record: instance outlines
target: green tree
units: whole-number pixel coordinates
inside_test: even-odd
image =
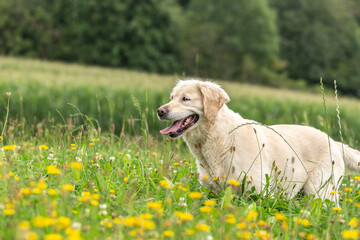
[[[0,2],[0,54],[19,55],[60,60],[117,67],[125,67],[150,71],[171,73],[179,69],[178,57],[179,51],[176,44],[178,31],[175,17],[178,17],[176,0],[124,0],[120,1],[108,0],[10,0]]]
[[[360,70],[357,66],[359,63],[360,49],[359,26],[352,12],[349,1],[335,0],[296,0],[290,1],[274,0],[270,0],[271,4],[278,12],[278,25],[281,38],[280,45],[280,56],[288,62],[288,66],[287,70],[290,77],[295,79],[302,78],[312,83],[318,83],[320,77],[324,78],[326,83],[331,84],[336,79],[341,90],[360,96]]]
[[[229,0],[218,1],[214,0],[193,0],[187,7],[186,19],[184,30],[184,37],[186,40],[184,46],[188,73],[198,75],[205,77],[217,77],[229,79],[237,79],[241,78],[250,82],[256,73],[263,68],[269,68],[277,58],[278,52],[278,37],[276,25],[275,13],[269,7],[266,0],[239,0],[235,1]]]

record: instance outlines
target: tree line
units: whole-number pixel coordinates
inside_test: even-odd
[[[336,79],[340,90],[349,94],[360,96],[360,12],[360,3],[356,0],[294,0],[290,1],[274,0],[139,0],[9,0],[0,2],[0,54],[4,55],[21,56],[115,67],[121,67],[160,73],[176,73],[207,78],[216,78],[276,86],[300,86],[319,82],[320,76],[329,85]]]

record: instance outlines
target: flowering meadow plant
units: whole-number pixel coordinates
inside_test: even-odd
[[[287,200],[279,195],[257,195],[250,191],[236,194],[243,183],[236,179],[226,179],[223,193],[215,195],[201,186],[197,179],[196,168],[192,155],[186,151],[181,140],[152,143],[150,148],[146,141],[123,136],[117,139],[107,134],[101,135],[97,130],[89,128],[70,138],[68,132],[61,128],[55,129],[54,137],[23,138],[25,137],[2,138],[3,145],[0,152],[0,189],[0,206],[2,218],[0,226],[0,238],[5,239],[242,239],[321,239],[332,238],[355,239],[359,237],[360,189],[360,176],[348,176],[343,182],[338,192],[331,192],[339,195],[341,200],[339,205],[307,197],[299,196],[292,200]],[[209,176],[202,181],[211,180]],[[86,137],[90,133],[94,137]]]

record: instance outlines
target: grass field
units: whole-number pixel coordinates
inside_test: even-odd
[[[360,176],[351,173],[345,177],[339,191],[332,193],[341,196],[339,206],[308,197],[299,196],[292,200],[287,200],[280,197],[259,196],[249,191],[238,196],[232,192],[241,187],[233,183],[223,192],[216,197],[198,183],[194,159],[181,140],[170,140],[156,133],[167,124],[157,121],[155,114],[157,107],[167,101],[169,92],[178,76],[161,76],[123,70],[109,69],[0,57],[0,129],[1,133],[0,164],[0,239],[310,239],[355,239],[359,237],[360,191]],[[300,123],[314,126],[328,132],[335,138],[340,139],[333,93],[329,90],[326,94],[326,117],[321,94],[296,92],[282,89],[278,90],[226,82],[220,82],[232,99],[229,105],[244,116],[267,124],[280,123]],[[357,148],[360,125],[360,104],[358,100],[340,97],[340,112],[345,142]]]

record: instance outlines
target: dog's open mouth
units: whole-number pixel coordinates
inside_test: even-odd
[[[174,121],[174,123],[170,126],[160,131],[161,134],[169,134],[170,137],[173,138],[177,137],[184,133],[184,132],[195,124],[199,119],[199,115],[195,114],[193,115],[191,115],[180,120]]]

